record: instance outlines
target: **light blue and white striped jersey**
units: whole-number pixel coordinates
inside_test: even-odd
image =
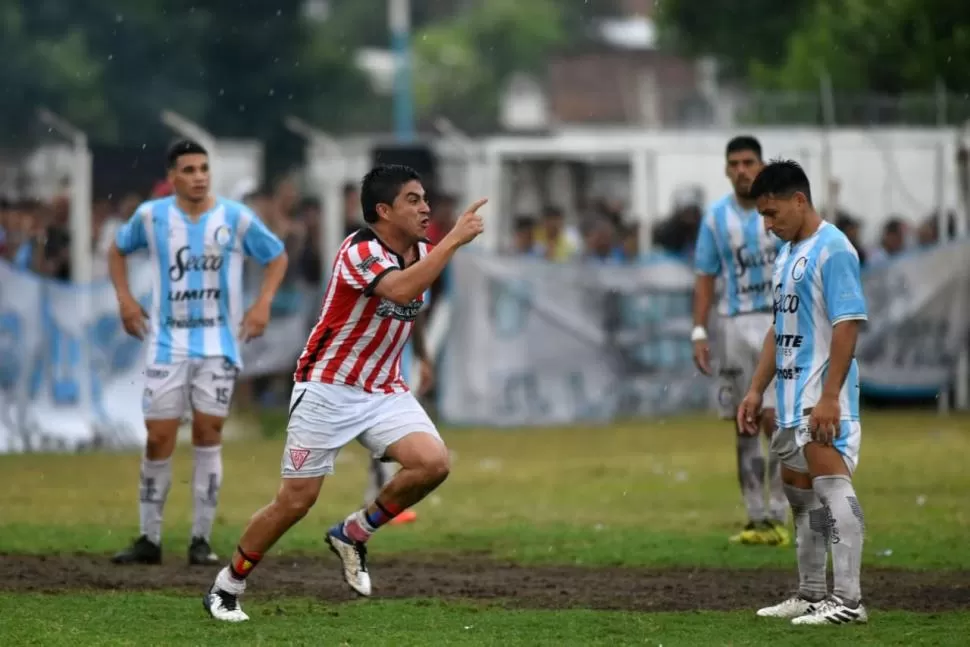
[[[843,233],[830,223],[823,223],[811,237],[796,244],[785,244],[779,253],[774,270],[774,321],[776,340],[776,373],[777,419],[781,427],[794,428],[808,419],[811,409],[819,400],[829,364],[833,328],[838,323],[850,320],[867,320],[867,311],[860,275],[860,264],[856,250]],[[859,371],[857,361],[853,358],[839,400],[842,420],[859,420]]]
[[[732,193],[715,202],[702,219],[695,248],[695,271],[700,274],[716,276],[723,278],[722,292],[718,306],[718,313],[724,317],[761,311],[768,313],[771,309],[771,270],[782,241],[766,230],[762,216],[754,209],[743,210]]]
[[[282,243],[248,207],[236,202],[217,197],[213,208],[193,222],[177,207],[174,196],[143,203],[127,223],[118,229],[115,242],[120,252],[126,255],[140,249],[147,249],[153,270],[153,294],[148,342],[148,361],[157,364],[173,364],[187,359],[223,357],[242,369],[238,335],[245,305],[242,287],[242,269],[245,256],[251,256],[264,265],[279,256],[284,248]]]

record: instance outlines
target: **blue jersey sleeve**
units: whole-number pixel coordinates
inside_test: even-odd
[[[715,237],[713,213],[707,213],[702,221],[699,230],[695,250],[695,271],[701,274],[719,276],[722,267],[720,255],[718,251]]]
[[[243,250],[245,254],[254,258],[259,262],[264,265],[278,257],[284,250],[284,246],[281,240],[267,228],[260,218],[250,211],[245,210],[242,217],[249,222],[243,238]]]
[[[867,310],[861,282],[860,264],[857,255],[845,244],[838,244],[822,265],[821,271],[823,298],[830,323],[834,325],[842,321],[867,319]]]
[[[127,255],[142,249],[147,248],[148,244],[147,234],[144,223],[144,218],[141,207],[128,221],[117,230],[115,238],[115,243],[118,249],[122,254]]]

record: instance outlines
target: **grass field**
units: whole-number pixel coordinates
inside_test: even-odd
[[[797,630],[784,622],[761,622],[749,611],[788,591],[793,582],[794,549],[732,547],[725,540],[744,516],[737,490],[732,431],[714,419],[688,418],[601,427],[513,431],[443,430],[454,455],[452,477],[420,507],[418,524],[384,529],[371,543],[375,598],[356,602],[343,590],[334,560],[321,549],[324,529],[359,505],[365,481],[365,455],[358,447],[347,448],[313,513],[284,538],[253,576],[245,607],[254,620],[241,627],[220,626],[204,617],[199,594],[215,573],[183,566],[190,516],[191,451],[181,447],[176,457],[176,476],[166,511],[166,565],[158,569],[116,569],[104,557],[137,535],[137,454],[2,456],[0,464],[0,644],[349,644],[696,645],[831,644],[833,640],[885,645],[964,644],[970,629],[970,510],[965,493],[970,492],[970,418],[879,411],[864,418],[864,441],[856,486],[867,516],[866,594],[872,610],[870,626]],[[227,556],[249,516],[275,493],[283,437],[226,443],[225,480],[213,544]],[[283,428],[278,416],[263,420],[269,428]]]

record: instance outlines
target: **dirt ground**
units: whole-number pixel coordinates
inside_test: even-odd
[[[651,611],[716,610],[747,609],[780,599],[792,590],[794,573],[780,570],[659,569],[523,566],[500,562],[478,555],[411,558],[373,555],[370,566],[375,598],[430,598],[490,601],[520,608],[582,608]],[[0,591],[61,593],[89,590],[135,591],[172,590],[198,595],[210,584],[218,568],[191,568],[173,554],[163,566],[120,567],[109,564],[106,557],[83,554],[60,556],[0,555]],[[947,573],[868,569],[864,571],[863,589],[870,608],[934,612],[970,608],[970,572]],[[343,583],[335,557],[268,557],[250,578],[249,597],[267,599],[290,595],[314,597],[326,601],[339,602],[354,599],[354,593]]]

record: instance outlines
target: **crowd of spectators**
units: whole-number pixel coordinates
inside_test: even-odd
[[[538,218],[527,215],[520,215],[514,218],[511,241],[507,251],[511,254],[542,259],[552,262],[581,262],[619,265],[636,262],[640,256],[639,243],[639,223],[623,218],[622,205],[608,200],[597,200],[593,206],[592,215],[575,226],[567,223],[564,212],[560,207],[553,205],[544,206]]]

